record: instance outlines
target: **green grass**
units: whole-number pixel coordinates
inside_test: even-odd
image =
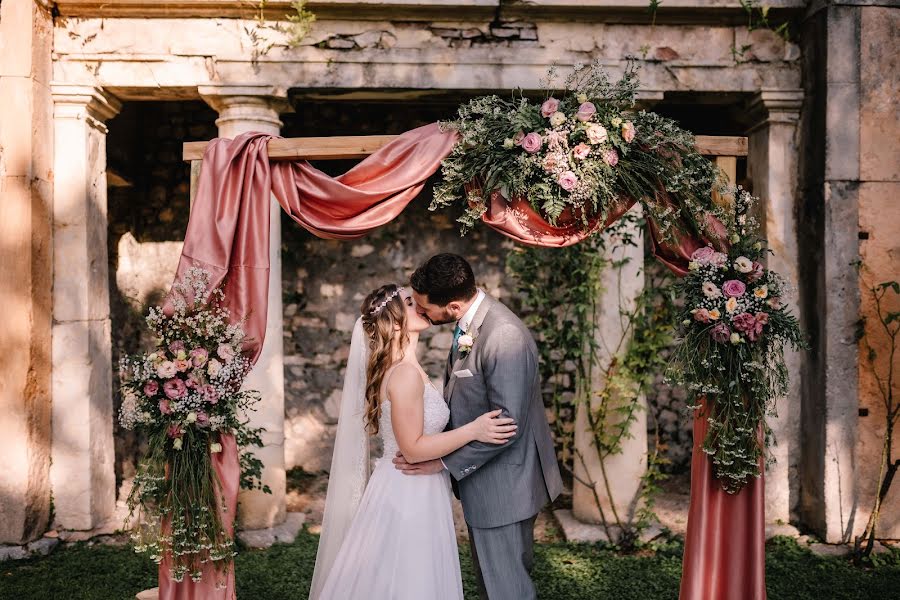
[[[681,567],[681,543],[674,541],[636,555],[625,556],[603,547],[585,544],[539,544],[536,549],[535,579],[540,599],[593,600],[608,598],[622,600],[677,599]],[[0,564],[0,599],[131,600],[136,592],[155,585],[155,565],[127,548],[80,545],[55,552],[48,557]],[[881,560],[881,567],[868,570],[858,569],[843,560],[815,556],[789,539],[777,538],[767,546],[767,580],[770,600],[836,600],[897,598],[900,594],[900,552]],[[268,550],[243,552],[237,557],[238,595],[242,598],[264,598],[268,600],[296,600],[304,598],[310,582],[318,537],[303,531],[294,544],[276,546]],[[461,556],[466,598],[477,598],[467,547],[461,548]]]

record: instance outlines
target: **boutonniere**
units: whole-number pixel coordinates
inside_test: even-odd
[[[477,336],[473,336],[469,334],[462,334],[458,340],[458,345],[459,353],[461,358],[467,356],[470,351],[471,351]]]

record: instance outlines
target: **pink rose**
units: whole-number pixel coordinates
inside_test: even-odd
[[[622,136],[624,140],[628,143],[632,142],[635,136],[636,132],[634,125],[631,121],[627,121],[622,124]]]
[[[606,149],[603,154],[603,159],[609,166],[613,167],[617,165],[619,159],[617,151],[614,149]]]
[[[199,390],[205,401],[211,404],[216,404],[219,398],[218,393],[213,385],[209,384],[205,384]]]
[[[573,154],[577,159],[582,160],[586,158],[590,153],[590,146],[584,143],[579,143],[573,150]]]
[[[558,179],[558,183],[561,187],[567,191],[571,191],[577,185],[578,181],[576,174],[571,171],[565,171],[561,173]]]
[[[521,145],[523,140],[525,137],[525,133],[521,130],[519,130],[513,137],[513,141],[516,146],[517,146]]]
[[[221,358],[227,363],[231,362],[235,356],[235,351],[230,345],[226,344],[220,344],[217,349],[217,355]]]
[[[730,338],[731,332],[728,326],[724,323],[721,322],[716,325],[710,330],[710,334],[714,341],[718,343],[726,343]]]
[[[168,399],[165,398],[159,401],[159,408],[160,412],[164,415],[168,415],[173,412]]]
[[[545,118],[549,117],[553,114],[558,111],[559,105],[559,100],[552,97],[550,97],[542,104],[541,109],[541,113]]]
[[[178,378],[167,380],[163,385],[163,390],[167,397],[171,399],[175,399],[183,397],[187,392],[187,388],[184,382]]]
[[[189,356],[191,359],[193,366],[197,367],[201,367],[207,362],[208,358],[208,353],[206,349],[200,348],[195,348],[190,351]]]
[[[542,140],[540,135],[534,132],[530,132],[523,139],[521,145],[525,151],[533,154],[542,148]]]
[[[711,321],[710,312],[705,308],[698,308],[694,313],[694,319],[699,322],[703,323],[707,323]]]
[[[543,160],[542,165],[543,169],[547,172],[552,172],[558,165],[558,160],[555,154],[547,154]]]
[[[176,438],[182,436],[182,431],[180,425],[176,423],[171,423],[167,430],[167,434],[169,438]]]
[[[756,322],[755,318],[751,313],[743,312],[731,318],[732,324],[736,330],[745,333],[749,333],[753,331]]]
[[[595,113],[596,115],[596,108],[594,104],[590,102],[583,102],[579,107],[575,116],[580,121],[584,122],[590,120]]]
[[[744,283],[738,280],[728,280],[723,284],[722,289],[723,294],[727,297],[732,297],[737,298],[743,296],[746,291],[746,287]]]
[[[204,411],[198,411],[197,416],[197,423],[200,427],[204,427],[208,426],[209,422],[209,418],[208,414]]]
[[[159,390],[159,383],[155,380],[148,380],[144,385],[143,390],[145,394],[149,397],[153,397]]]
[[[690,260],[702,264],[707,264],[711,262],[712,258],[716,251],[710,246],[704,246],[694,251],[691,255]]]
[[[180,351],[185,351],[185,346],[184,342],[180,340],[172,341],[168,346],[169,351],[173,354],[177,354]]]
[[[755,282],[763,276],[764,272],[764,268],[762,264],[757,261],[753,261],[752,265],[752,269],[747,275],[748,280],[751,282]]]

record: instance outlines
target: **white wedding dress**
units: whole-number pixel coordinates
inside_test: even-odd
[[[318,597],[322,600],[461,600],[463,596],[460,568],[452,510],[449,474],[445,471],[429,475],[405,475],[390,462],[398,450],[391,422],[390,400],[384,399],[379,424],[384,450],[369,479],[358,508]],[[424,434],[431,435],[442,432],[449,419],[449,409],[440,392],[432,384],[426,384],[424,395]]]

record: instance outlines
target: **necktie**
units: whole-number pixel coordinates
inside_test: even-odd
[[[459,324],[457,324],[454,330],[454,334],[451,351],[451,355],[455,355],[458,349],[458,341],[462,334],[462,330]]]

